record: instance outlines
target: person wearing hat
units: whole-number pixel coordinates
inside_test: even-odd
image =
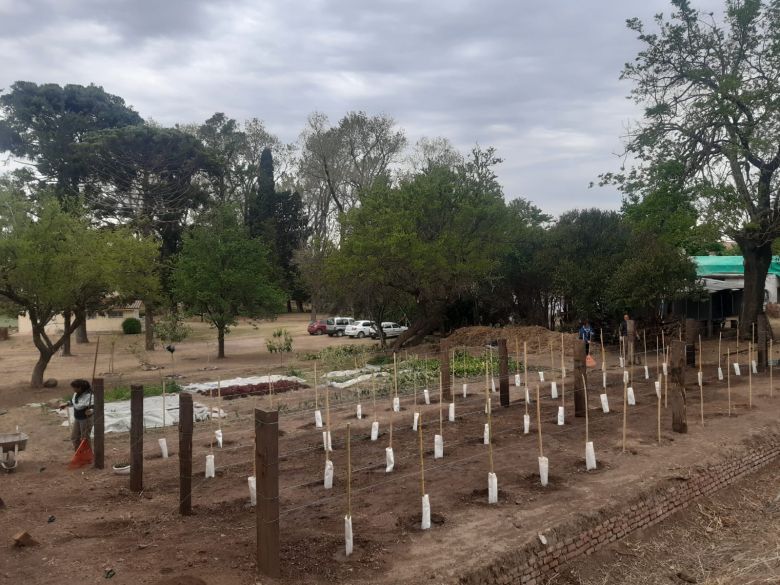
[[[74,450],[78,450],[82,440],[86,440],[91,448],[90,439],[93,423],[93,395],[90,383],[86,380],[82,379],[75,379],[71,383],[74,393],[71,399],[66,403],[60,405],[60,409],[72,406],[74,410],[74,423],[71,429],[71,440]]]

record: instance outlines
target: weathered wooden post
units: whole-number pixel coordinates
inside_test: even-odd
[[[585,343],[578,340],[575,344],[573,357],[574,361],[574,395],[575,417],[585,417],[587,407],[585,393],[585,385],[587,382],[587,369],[586,364]]]
[[[130,490],[134,492],[139,492],[143,491],[143,436],[144,432],[143,423],[143,407],[144,391],[142,385],[131,385],[131,424],[130,428],[131,456],[130,483]]]
[[[672,386],[671,390],[672,428],[674,432],[683,433],[687,433],[686,388],[685,390],[686,367],[686,343],[679,341],[672,341],[670,348],[670,370]]]
[[[192,456],[193,416],[193,398],[191,394],[182,391],[179,396],[179,510],[181,515],[189,515],[192,511],[191,487],[192,483]]]
[[[104,422],[104,378],[95,378],[93,381],[93,411],[94,431],[93,444],[94,462],[93,464],[96,469],[104,469],[104,431],[105,427]]]
[[[450,366],[450,355],[449,348],[447,344],[442,343],[440,349],[440,366],[442,377],[442,392],[443,400],[447,402],[452,402],[452,386]]]
[[[258,497],[256,510],[257,558],[258,570],[269,577],[276,578],[280,576],[279,527],[279,476],[278,453],[278,411],[265,411],[255,408],[255,456]]]
[[[695,319],[691,319],[685,318],[685,337],[684,337],[686,344],[686,364],[689,366],[696,366],[696,344],[699,336],[698,329],[698,321]]]
[[[502,407],[507,407],[510,405],[509,386],[508,352],[506,339],[498,339],[499,365],[499,383],[500,403]]]

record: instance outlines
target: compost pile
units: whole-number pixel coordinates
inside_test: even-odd
[[[219,390],[215,388],[207,389],[198,389],[197,393],[205,396],[214,397],[221,395],[222,398],[228,400],[249,396],[260,396],[267,395],[271,393],[278,394],[296,390],[303,388],[308,388],[308,386],[292,380],[280,380],[272,383],[262,383],[226,386]]]
[[[522,344],[527,341],[529,353],[538,351],[541,340],[542,352],[547,351],[551,342],[556,349],[560,349],[561,333],[538,326],[520,326],[514,325],[500,328],[495,328],[483,326],[475,326],[456,329],[446,340],[451,349],[460,346],[480,346],[488,344],[498,339],[507,339],[509,352],[514,352],[514,344],[516,339],[522,351]],[[578,336],[572,333],[563,333],[566,353],[572,352]]]

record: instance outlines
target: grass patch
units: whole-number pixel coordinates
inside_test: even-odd
[[[131,396],[131,391],[129,387],[122,386],[105,391],[104,401],[107,403],[125,400],[129,400]],[[144,397],[149,397],[162,395],[162,386],[144,385]],[[170,383],[165,385],[166,394],[177,393],[181,391],[181,387],[175,383]]]

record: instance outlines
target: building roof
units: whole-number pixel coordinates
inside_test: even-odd
[[[743,256],[694,256],[693,259],[697,267],[697,276],[702,277],[721,275],[743,275],[744,271]],[[780,276],[780,256],[773,256],[769,267],[768,274]]]

